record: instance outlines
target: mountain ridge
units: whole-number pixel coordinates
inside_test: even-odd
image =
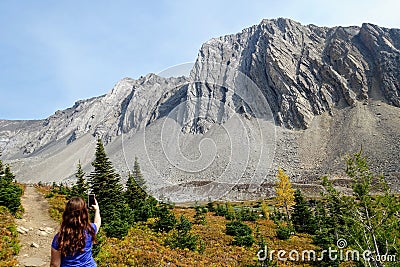
[[[105,141],[118,169],[124,173],[129,172],[130,158],[137,156],[143,161],[144,172],[148,174],[150,187],[162,194],[173,191],[177,200],[186,199],[180,185],[213,182],[199,197],[204,197],[217,187],[218,195],[226,189],[220,188],[219,169],[224,164],[222,158],[227,149],[221,140],[230,140],[218,129],[226,127],[229,137],[242,138],[244,131],[234,131],[239,120],[248,133],[252,129],[248,166],[242,170],[234,169],[243,180],[238,179],[237,184],[253,184],[257,189],[232,193],[238,199],[240,194],[248,198],[272,194],[270,186],[274,177],[273,169],[281,165],[298,184],[313,184],[318,188],[317,177],[330,173],[342,178],[343,154],[364,147],[376,163],[373,168],[385,167],[394,187],[398,188],[399,160],[392,156],[400,152],[399,136],[400,78],[400,30],[385,28],[366,23],[361,26],[335,27],[319,27],[311,24],[304,25],[289,19],[280,18],[272,20],[262,20],[260,24],[244,29],[239,33],[213,38],[203,44],[189,76],[164,78],[151,73],[136,80],[129,78],[122,78],[109,93],[77,102],[70,108],[57,112],[46,119],[33,121],[14,121],[0,120],[0,147],[2,158],[11,161],[22,181],[43,181],[62,180],[73,177],[74,166],[80,158],[86,171],[90,171],[91,150],[98,135]],[[202,177],[181,170],[175,160],[179,155],[166,151],[159,151],[157,146],[162,145],[164,126],[180,129],[175,135],[188,139],[184,153],[187,159],[199,157],[207,151],[213,151],[212,146],[201,147],[206,137],[214,141],[216,149],[215,164]],[[154,144],[145,143],[146,129],[160,135],[158,140],[148,137]],[[58,169],[57,175],[41,170],[44,166]],[[257,167],[262,157],[267,158],[264,168]],[[274,144],[258,135],[259,131],[273,140]],[[266,156],[261,152],[263,147],[272,151]],[[174,156],[163,163],[162,156],[169,158],[167,152]],[[154,167],[151,160],[160,161],[160,166]],[[128,160],[124,151],[128,146],[130,151]],[[131,140],[135,145],[127,144],[125,140]],[[69,160],[59,162],[63,157]]]

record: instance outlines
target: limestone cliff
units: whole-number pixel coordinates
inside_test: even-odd
[[[239,70],[255,82],[266,98],[276,119],[276,124],[292,129],[306,129],[315,115],[319,115],[325,112],[332,113],[332,109],[353,105],[357,102],[364,102],[370,98],[383,99],[392,106],[400,107],[400,30],[383,28],[372,24],[364,24],[360,27],[339,27],[329,28],[312,25],[306,26],[291,20],[281,18],[276,20],[263,20],[260,24],[246,29],[239,33],[212,39],[202,46],[192,72],[195,80],[219,81],[225,75],[227,66]],[[203,96],[209,95],[223,102],[226,96],[215,86],[203,86],[192,91],[192,95]],[[219,121],[215,117],[209,121]]]

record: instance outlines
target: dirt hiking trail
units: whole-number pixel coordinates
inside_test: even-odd
[[[49,214],[49,206],[47,200],[32,186],[27,186],[23,196],[22,196],[21,201],[25,211],[22,218],[16,220],[21,248],[18,256],[19,266],[24,267],[45,266],[49,266],[50,262],[50,257],[51,243],[54,235],[58,229],[59,224],[52,219]]]

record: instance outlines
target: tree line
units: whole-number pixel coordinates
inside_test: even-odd
[[[277,172],[276,195],[274,208],[263,199],[256,208],[234,206],[229,202],[217,204],[211,201],[204,206],[195,205],[195,214],[191,221],[184,216],[177,218],[172,211],[173,203],[159,202],[146,192],[146,185],[140,170],[139,161],[135,158],[133,171],[129,175],[124,189],[121,183],[120,178],[106,154],[102,143],[99,138],[96,147],[95,159],[92,164],[94,170],[86,178],[79,163],[76,171],[77,183],[68,191],[68,196],[79,195],[86,198],[87,189],[95,193],[102,211],[105,232],[108,237],[123,238],[134,224],[154,217],[151,227],[156,232],[172,232],[165,240],[165,245],[172,247],[200,251],[204,250],[204,244],[201,238],[191,232],[192,224],[207,224],[206,217],[207,212],[212,212],[218,216],[224,216],[227,220],[225,227],[225,234],[233,236],[232,245],[250,247],[255,243],[261,248],[268,244],[257,228],[253,230],[247,225],[246,221],[256,222],[260,217],[274,221],[276,228],[276,237],[288,241],[294,233],[302,233],[310,235],[314,244],[319,246],[321,250],[337,247],[337,242],[343,239],[347,241],[345,249],[354,249],[362,253],[367,250],[372,252],[370,260],[366,261],[362,258],[357,264],[361,266],[395,266],[396,263],[377,261],[382,257],[392,255],[399,257],[400,207],[398,196],[391,191],[384,177],[371,173],[366,158],[361,151],[347,157],[345,173],[350,179],[351,195],[344,194],[337,190],[327,176],[321,179],[323,190],[319,198],[306,198],[300,189],[295,190],[292,186],[288,175],[280,167]],[[319,266],[340,266],[340,259],[333,260],[327,259],[312,263]],[[262,262],[263,266],[276,265],[276,262]]]
[[[366,251],[371,252],[367,259],[360,257],[356,264],[360,266],[396,266],[399,257],[400,241],[400,207],[399,196],[392,192],[383,176],[371,173],[367,159],[361,151],[357,153],[347,156],[345,173],[350,179],[351,195],[342,193],[335,188],[327,176],[322,177],[323,191],[318,199],[306,199],[300,189],[294,190],[291,185],[288,177],[282,170],[278,170],[276,190],[279,210],[274,212],[269,216],[278,224],[277,234],[280,239],[289,239],[294,232],[311,234],[314,243],[323,249],[335,248],[359,251],[360,256]],[[339,266],[341,259],[332,260],[327,258],[317,263],[321,266]],[[382,261],[382,259],[390,259],[390,261]]]

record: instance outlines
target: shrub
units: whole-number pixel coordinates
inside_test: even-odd
[[[192,229],[192,224],[185,216],[181,215],[179,222],[176,226],[176,230],[171,237],[166,239],[165,244],[170,246],[173,248],[189,249],[189,250],[193,251],[197,250],[198,236],[190,233],[191,227]]]
[[[236,215],[238,220],[247,221],[251,221],[255,222],[258,217],[257,213],[255,212],[254,212],[248,208],[241,208],[237,215]]]
[[[273,209],[275,210],[269,215],[271,216],[269,216],[272,221],[276,224],[280,224],[281,222],[285,221],[286,217],[286,215],[278,210],[277,209]]]
[[[174,214],[169,210],[167,205],[162,205],[159,210],[157,219],[153,226],[153,229],[158,232],[168,232],[172,230],[175,226],[177,222],[177,220]]]
[[[20,248],[18,241],[18,234],[16,230],[16,226],[15,224],[14,217],[6,207],[0,207],[0,262],[0,266],[17,266],[16,256],[19,252]]]
[[[226,205],[226,211],[225,218],[228,220],[234,220],[236,218],[236,214],[234,209],[231,203],[229,202],[227,202]]]
[[[45,198],[52,198],[56,195],[52,192],[51,192],[47,194],[46,193]]]
[[[247,225],[242,222],[238,221],[231,221],[233,222],[228,222],[226,225],[226,233],[227,235],[236,236],[243,236],[250,235],[252,232],[251,228]]]
[[[217,216],[226,216],[227,212],[227,210],[225,206],[221,204],[217,204],[217,206],[214,210],[214,214]]]
[[[207,206],[206,206],[208,211],[210,212],[214,212],[215,211],[214,206],[214,204],[211,200],[210,198],[209,201],[207,204]]]
[[[292,234],[294,230],[293,227],[289,226],[287,226],[279,225],[276,231],[277,235],[277,238],[281,240],[288,240]]]
[[[121,239],[126,236],[129,230],[130,226],[127,221],[122,220],[120,219],[115,219],[117,220],[113,220],[109,223],[105,225],[105,231],[108,237],[112,237]]]
[[[324,228],[323,229],[316,231],[315,235],[313,236],[313,240],[314,244],[318,245],[322,247],[329,244],[334,244],[335,242],[335,240],[334,235],[331,234],[328,229]]]
[[[251,235],[246,235],[244,236],[235,236],[233,241],[232,244],[237,246],[241,246],[250,247],[254,244],[255,240],[253,236]]]
[[[21,203],[20,196],[21,198],[23,192],[22,188],[17,185],[13,183],[7,183],[4,181],[0,181],[0,206],[3,206],[7,208],[11,213],[15,214],[18,210],[21,205]]]
[[[59,184],[61,185],[57,185],[54,181],[53,183],[51,192],[55,194],[65,195],[68,196],[70,195],[70,191],[71,191],[69,187],[66,186],[61,183]]]
[[[207,213],[207,207],[197,206],[195,207],[196,213],[194,216],[194,223],[196,224],[200,224],[204,225],[208,222],[206,222],[206,218],[205,214]]]
[[[233,245],[250,247],[255,241],[254,237],[252,236],[252,232],[251,228],[247,225],[240,221],[233,221],[226,224],[226,234],[229,235],[234,236],[234,239],[232,243]]]
[[[93,244],[92,253],[95,258],[100,252],[101,250],[101,248],[103,244],[106,240],[106,234],[104,233],[104,229],[105,228],[101,227],[96,235],[97,243]]]
[[[146,221],[150,218],[156,217],[157,213],[157,201],[154,197],[150,196],[149,196],[144,200],[137,203],[139,204],[135,207],[133,209],[135,220],[136,222],[141,221],[145,222]]]

